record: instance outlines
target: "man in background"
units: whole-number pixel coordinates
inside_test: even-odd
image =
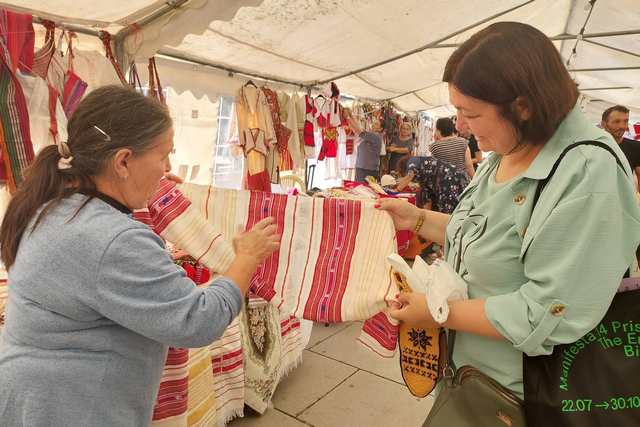
[[[630,139],[624,138],[624,134],[628,131],[629,121],[629,109],[621,105],[616,105],[607,109],[603,112],[601,125],[603,129],[610,133],[618,144],[625,155],[630,165],[632,170],[636,175],[636,190],[640,190],[640,142]]]

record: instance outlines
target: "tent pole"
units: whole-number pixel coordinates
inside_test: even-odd
[[[52,20],[48,20],[32,14],[33,23],[42,25],[46,21],[55,22],[56,27],[80,34],[91,35],[89,36],[99,37],[100,31],[90,28],[76,25],[59,23]]]
[[[635,66],[633,67],[613,67],[591,68],[586,68],[570,69],[567,71],[572,72],[583,72],[604,71],[620,71],[635,70],[639,70],[640,66]]]
[[[439,81],[431,85],[417,89],[400,94],[390,98],[388,98],[382,101],[391,101],[398,98],[418,92],[440,85],[443,82]]]
[[[326,80],[314,82],[315,85],[321,85],[362,72],[384,65],[417,53],[438,45],[440,43],[476,27],[497,18],[530,4],[536,0],[530,0],[521,4],[483,19],[436,40],[425,45],[402,54],[353,71],[336,76]]]
[[[640,29],[636,29],[632,30],[620,31],[612,32],[586,33],[581,36],[578,34],[565,34],[549,37],[552,41],[574,40],[581,37],[585,42],[596,43],[591,41],[590,39],[625,36],[632,35],[636,35],[640,34]],[[423,50],[447,48],[458,48],[462,43],[442,43],[433,46],[427,47]],[[624,53],[629,53],[634,55],[638,55],[630,52],[620,50]],[[604,47],[608,47],[610,46],[602,45]]]
[[[640,34],[640,29],[632,29],[634,30],[616,31],[608,32],[590,33],[586,33],[581,36],[572,34],[564,34],[551,37],[549,38],[554,41],[561,40],[571,40],[579,38],[586,39],[608,37],[624,36],[631,35],[635,35]]]
[[[584,42],[614,51],[632,56],[639,57],[640,59],[640,54],[639,54],[629,51],[601,43],[586,39],[587,40],[583,40]]]
[[[159,57],[164,57],[168,59],[181,61],[225,71],[230,74],[234,74],[246,76],[252,78],[284,84],[298,87],[302,89],[313,89],[313,87],[309,86],[302,82],[297,82],[270,77],[246,71],[236,69],[229,67],[207,62],[202,60],[181,55],[177,53],[169,52],[161,49],[156,56]]]
[[[580,92],[589,91],[611,90],[629,90],[634,88],[627,86],[614,86],[612,87],[602,87],[579,89]]]

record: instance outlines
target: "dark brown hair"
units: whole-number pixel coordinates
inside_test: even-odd
[[[610,107],[605,110],[604,111],[602,115],[602,122],[606,123],[611,113],[614,111],[620,112],[625,114],[629,114],[630,110],[626,107],[621,105],[616,105],[611,107]]]
[[[68,169],[58,169],[58,163],[61,158],[57,146],[51,145],[41,150],[34,162],[25,172],[24,179],[9,204],[0,229],[1,258],[7,269],[13,265],[22,236],[39,209],[44,207],[34,223],[34,230],[50,209],[63,199],[77,192],[92,194],[96,189],[93,178],[104,172],[109,161],[118,150],[127,148],[139,155],[154,146],[156,137],[168,130],[173,125],[167,108],[154,99],[145,97],[132,89],[121,86],[106,86],[93,91],[83,99],[68,123],[68,146],[72,160]]]
[[[441,117],[436,120],[435,127],[440,133],[441,137],[448,137],[454,134],[455,130],[455,125],[452,119],[448,117]]]
[[[526,24],[514,22],[497,22],[475,34],[458,48],[447,61],[442,80],[453,85],[463,94],[498,106],[503,116],[513,124],[517,131],[519,141],[534,144],[544,144],[555,132],[562,121],[573,108],[578,98],[578,89],[564,65],[560,55],[550,39],[538,29]],[[519,97],[532,114],[527,120],[522,120],[516,110],[516,101]]]

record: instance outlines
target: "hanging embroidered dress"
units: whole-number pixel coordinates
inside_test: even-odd
[[[248,84],[240,89],[235,101],[235,130],[238,136],[239,144],[244,149],[249,188],[270,191],[270,183],[266,190],[266,182],[271,182],[271,176],[267,161],[270,152],[277,141],[270,109],[264,93],[254,85]],[[267,149],[266,153],[254,150],[250,141],[247,146],[247,129],[258,129],[263,133],[264,145]],[[252,183],[257,183],[259,187],[252,187]]]

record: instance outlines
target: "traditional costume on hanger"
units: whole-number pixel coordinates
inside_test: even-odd
[[[86,94],[97,88],[107,85],[119,85],[121,83],[113,67],[107,58],[101,53],[94,51],[85,51],[76,49],[74,52],[74,70],[87,84]]]
[[[235,103],[235,117],[240,146],[243,148],[246,159],[247,179],[248,188],[263,191],[271,191],[271,179],[267,162],[270,151],[277,141],[270,109],[265,94],[252,83],[244,86],[239,90]],[[256,147],[263,147],[267,150],[257,150]],[[248,135],[252,140],[247,140]],[[248,133],[250,129],[255,130]]]
[[[294,93],[292,97],[286,101],[287,109],[285,124],[287,128],[292,131],[289,137],[287,144],[288,150],[291,156],[294,171],[298,171],[304,169],[305,165],[305,159],[304,146],[300,137],[299,121],[298,117],[299,113],[299,100],[298,95]],[[283,97],[289,98],[284,92],[282,95],[279,95],[279,100]],[[282,117],[282,103],[281,105],[281,119]],[[302,122],[304,125],[304,117]]]
[[[272,90],[264,86],[262,89],[267,99],[271,113],[277,142],[277,156],[273,159],[276,160],[280,171],[289,171],[293,169],[293,161],[289,151],[288,142],[292,132],[292,131],[281,123],[281,115],[278,95]]]
[[[315,100],[308,94],[300,99],[303,104],[304,113],[303,136],[305,151],[307,158],[315,157],[315,134],[317,110],[315,104]]]
[[[61,140],[66,142],[67,136],[67,118],[64,112],[56,91],[44,81],[40,76],[25,74],[19,72],[16,76],[23,90],[29,114],[30,133],[33,145],[34,155],[47,145],[56,144]]]

